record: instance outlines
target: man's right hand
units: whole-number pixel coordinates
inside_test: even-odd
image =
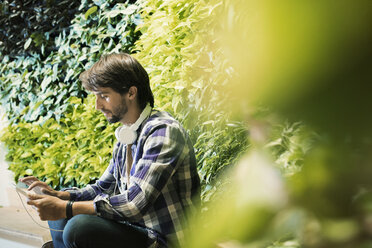
[[[70,193],[66,191],[57,191],[52,188],[47,184],[46,183],[41,181],[37,178],[33,176],[29,176],[19,179],[19,181],[24,183],[28,185],[29,186],[28,189],[29,191],[38,186],[41,190],[42,193],[53,196],[57,197],[63,200],[69,200],[70,198]]]

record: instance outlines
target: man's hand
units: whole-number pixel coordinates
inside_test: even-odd
[[[48,195],[57,197],[63,200],[68,200],[70,199],[70,195],[69,192],[63,191],[57,191],[53,189],[48,185],[44,182],[41,181],[37,178],[33,176],[29,176],[20,179],[18,180],[28,185],[29,186],[28,189],[29,191],[38,186],[39,187],[40,187],[42,193]]]
[[[59,199],[59,198],[53,196],[47,195],[39,195],[32,193],[28,193],[28,199],[27,204],[32,205],[36,207],[39,214],[40,219],[44,221],[45,220],[56,220],[64,218],[66,218],[66,209],[67,201]]]

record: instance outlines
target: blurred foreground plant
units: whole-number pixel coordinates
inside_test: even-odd
[[[224,28],[220,34],[224,42],[222,46],[230,56],[236,74],[234,79],[229,81],[233,94],[230,99],[237,107],[236,114],[250,120],[255,118],[251,110],[264,105],[282,119],[288,119],[289,123],[302,122],[306,129],[318,133],[310,145],[301,147],[299,156],[295,159],[303,164],[301,170],[291,171],[292,175],[276,180],[267,172],[267,179],[252,175],[264,168],[274,172],[276,162],[290,161],[281,148],[285,146],[295,148],[292,154],[298,154],[294,145],[284,136],[269,142],[266,148],[259,138],[248,154],[248,158],[238,163],[232,174],[233,181],[230,190],[210,207],[212,214],[194,227],[189,242],[189,247],[213,247],[232,239],[240,247],[282,247],[283,241],[296,239],[300,247],[329,247],[345,248],[372,247],[371,217],[372,161],[371,153],[372,145],[372,117],[369,110],[372,105],[372,70],[372,28],[372,3],[368,1],[349,2],[345,1],[334,2],[330,1],[260,1],[226,0],[224,4],[225,11],[220,20]],[[243,198],[259,192],[273,201],[262,204],[259,198]],[[275,201],[279,195],[288,195],[288,201]],[[250,139],[260,137],[250,129]],[[256,154],[268,161],[260,164]],[[251,199],[240,206],[241,199]],[[243,182],[237,178],[243,178],[249,182]],[[278,156],[270,158],[269,153]]]

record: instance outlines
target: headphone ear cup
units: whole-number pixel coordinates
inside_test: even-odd
[[[141,124],[151,113],[152,108],[148,103],[147,105],[140,115],[138,119],[133,125],[129,126],[126,125],[120,126],[115,130],[115,135],[117,140],[122,143],[125,144],[132,144],[136,141],[137,137],[137,130]]]
[[[128,126],[119,126],[115,131],[115,135],[118,141],[124,144],[133,144],[137,138],[137,132],[130,127]]]
[[[136,141],[137,137],[137,132],[129,127],[124,127],[120,130],[119,134],[119,138],[120,142],[124,143],[125,144],[132,144]]]

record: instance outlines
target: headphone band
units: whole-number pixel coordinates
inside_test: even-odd
[[[134,131],[136,131],[142,123],[150,114],[152,109],[149,103],[148,103],[144,109],[141,113],[139,117],[135,123],[130,126],[130,130],[131,129]]]

